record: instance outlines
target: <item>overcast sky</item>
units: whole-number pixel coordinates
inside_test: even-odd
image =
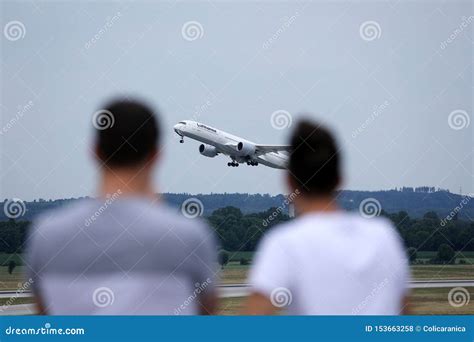
[[[182,145],[171,127],[181,119],[194,119],[258,143],[283,144],[302,114],[324,122],[336,131],[344,153],[345,189],[373,190],[426,185],[450,189],[454,192],[474,193],[473,170],[474,166],[473,69],[474,13],[471,1],[292,2],[224,2],[218,1],[186,2],[63,2],[3,1],[1,5],[1,168],[1,198],[13,197],[22,199],[75,197],[94,194],[97,173],[90,154],[93,113],[109,98],[124,95],[141,96],[160,110],[163,131],[164,157],[155,175],[161,191],[199,193],[221,192],[284,193],[284,172],[262,166],[229,168],[226,157],[206,158],[198,153],[199,143],[188,140]],[[287,111],[291,120],[280,127],[270,120],[274,111]]]

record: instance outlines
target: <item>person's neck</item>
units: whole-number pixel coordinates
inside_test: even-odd
[[[148,197],[152,198],[156,197],[156,193],[152,184],[150,170],[140,170],[135,168],[131,169],[125,168],[110,170],[105,168],[102,172],[102,176],[101,183],[99,187],[99,196],[104,197],[112,195],[110,194],[118,193],[122,196],[127,196]]]
[[[294,200],[295,209],[298,215],[302,215],[310,213],[329,213],[339,211],[339,207],[336,202],[335,198],[332,196],[326,196],[322,197],[312,197],[298,198]]]

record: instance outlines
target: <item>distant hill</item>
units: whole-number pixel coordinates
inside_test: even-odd
[[[399,191],[395,190],[381,191],[357,191],[343,190],[339,192],[338,201],[341,206],[348,210],[357,210],[364,199],[373,198],[380,202],[383,211],[390,213],[405,211],[412,217],[417,218],[422,217],[427,211],[435,211],[439,217],[445,217],[456,207],[462,206],[457,217],[470,221],[474,221],[474,201],[472,197],[466,197],[446,191]],[[185,193],[166,193],[161,195],[169,205],[179,208],[186,199],[196,196],[203,204],[205,216],[210,215],[214,210],[229,206],[237,207],[245,214],[265,211],[272,207],[282,206],[285,199],[284,195],[271,196],[267,194],[248,194],[234,193],[212,194],[201,194],[193,195]],[[61,199],[57,200],[40,200],[29,202],[24,202],[26,210],[21,219],[30,220],[40,213],[50,209],[56,208],[72,202],[79,199]],[[0,210],[0,221],[8,220],[5,214],[4,210]],[[3,208],[5,202],[0,202]],[[288,212],[286,207],[283,212]]]

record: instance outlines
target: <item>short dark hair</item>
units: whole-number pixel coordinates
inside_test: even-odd
[[[96,131],[96,139],[99,156],[104,163],[111,167],[122,167],[135,166],[146,160],[157,148],[160,138],[158,121],[152,109],[145,104],[136,100],[116,100],[111,102],[95,113],[92,121]]]
[[[338,147],[334,137],[328,129],[321,125],[307,120],[304,120],[299,122],[293,132],[290,140],[291,148],[291,154],[289,160],[288,170],[295,183],[303,194],[316,196],[321,195],[329,195],[336,190],[341,178],[340,171],[340,156]]]

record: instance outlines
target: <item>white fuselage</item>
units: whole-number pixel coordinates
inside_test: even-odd
[[[229,156],[234,161],[238,163],[243,163],[251,161],[260,163],[273,168],[285,169],[288,161],[288,154],[283,151],[262,153],[250,153],[246,155],[239,153],[236,147],[239,143],[250,144],[248,145],[258,146],[258,145],[250,141],[206,125],[194,121],[186,120],[180,122],[174,126],[175,132],[182,137],[187,137],[198,141],[210,146],[214,146],[218,152]]]

